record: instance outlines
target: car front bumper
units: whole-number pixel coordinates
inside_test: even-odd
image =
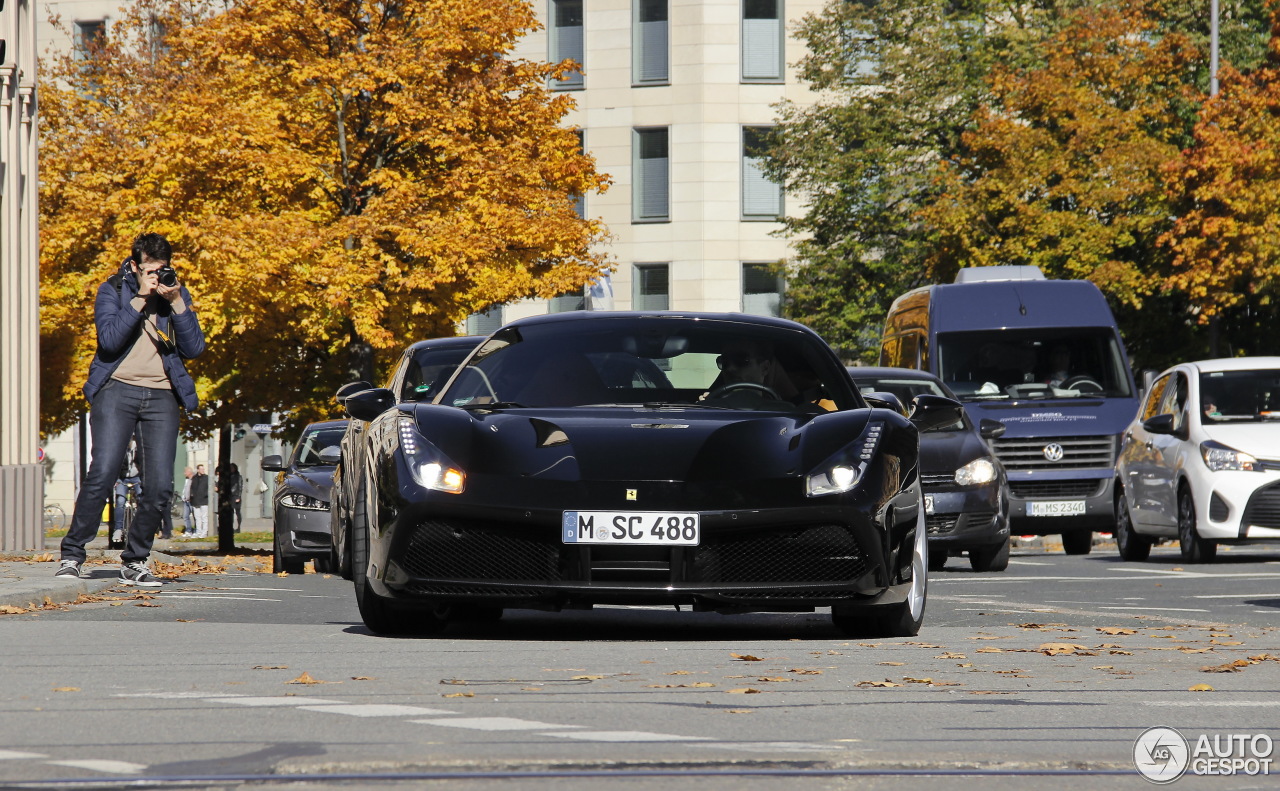
[[[989,485],[951,491],[937,490],[926,492],[926,505],[932,502],[932,508],[926,508],[926,522],[930,549],[957,551],[1003,543],[1010,535],[1005,503],[1001,500],[1001,486]]]
[[[274,511],[274,528],[279,546],[284,556],[302,558],[327,557],[331,546],[330,519],[329,510],[301,509],[277,504]]]
[[[1208,474],[1204,483],[1191,482],[1197,517],[1197,530],[1202,538],[1223,541],[1272,541],[1280,539],[1280,472],[1219,471]]]

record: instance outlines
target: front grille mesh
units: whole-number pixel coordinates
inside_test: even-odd
[[[993,450],[1008,471],[1077,469],[1113,467],[1114,462],[1114,438],[1108,435],[1097,436],[994,439]],[[1045,448],[1052,444],[1060,445],[1064,456],[1058,461],[1049,461],[1045,454]]]
[[[926,489],[934,489],[951,485],[955,485],[955,472],[948,472],[946,473],[921,473],[920,478],[922,487]]]
[[[725,536],[701,545],[695,549],[692,581],[711,583],[775,583],[832,582],[853,580],[868,571],[864,553],[850,532],[843,526],[832,524],[808,527],[780,528],[756,531],[744,536]]]
[[[1251,497],[1245,510],[1243,524],[1272,529],[1280,529],[1280,483],[1257,490]]]
[[[1020,481],[1009,483],[1010,495],[1021,498],[1081,498],[1093,496],[1098,493],[1103,482],[1099,479],[1086,479],[1082,480]]]
[[[430,520],[418,524],[404,553],[402,564],[407,571],[416,576],[431,578],[503,581],[558,581],[562,579],[559,535],[556,531],[507,528],[503,526],[457,520]]]
[[[934,536],[939,536],[951,534],[959,528],[965,527],[975,524],[989,524],[995,516],[995,511],[984,511],[964,514],[947,514],[930,516],[926,518],[926,527],[927,535]]]

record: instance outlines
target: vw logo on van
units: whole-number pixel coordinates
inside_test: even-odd
[[[1046,459],[1051,462],[1057,462],[1062,460],[1064,456],[1064,449],[1059,443],[1048,443],[1043,449],[1043,454]]]

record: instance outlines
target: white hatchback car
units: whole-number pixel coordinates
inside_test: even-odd
[[[1117,467],[1115,535],[1121,556],[1126,560],[1145,560],[1155,540],[1177,537],[1184,562],[1212,562],[1219,544],[1280,540],[1280,356],[1208,360],[1181,364],[1162,372],[1153,383],[1136,418],[1123,434]]]

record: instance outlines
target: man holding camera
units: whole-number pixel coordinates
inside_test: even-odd
[[[61,560],[55,576],[80,577],[86,546],[97,534],[100,516],[132,437],[137,433],[141,462],[142,498],[121,555],[121,583],[157,588],[160,584],[146,564],[163,511],[171,501],[180,407],[190,411],[199,406],[194,384],[182,361],[202,354],[206,344],[189,295],[170,266],[172,247],[163,236],[149,232],[135,239],[130,258],[98,290],[94,309],[98,346],[83,390],[91,406],[92,459],[78,495],[70,528],[61,545]]]

